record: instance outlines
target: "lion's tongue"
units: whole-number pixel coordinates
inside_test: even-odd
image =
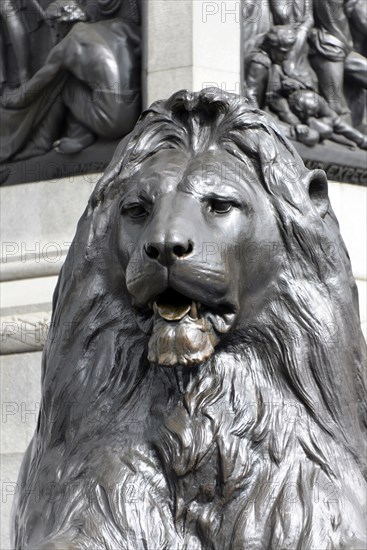
[[[162,318],[168,321],[179,321],[189,312],[191,308],[191,304],[185,305],[161,304],[157,304],[155,301],[156,309],[157,311]]]

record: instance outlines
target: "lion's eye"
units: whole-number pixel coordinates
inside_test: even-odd
[[[138,204],[135,204],[131,205],[123,206],[121,209],[122,214],[126,215],[133,219],[141,219],[146,217],[148,213],[147,211],[142,205]]]
[[[216,199],[211,199],[209,202],[209,210],[214,213],[221,214],[225,214],[229,212],[233,207],[233,203],[229,201],[227,201]]]

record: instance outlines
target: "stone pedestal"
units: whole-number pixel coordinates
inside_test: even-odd
[[[241,80],[240,9],[241,2],[226,0],[219,2],[210,2],[202,0],[145,0],[143,29],[144,41],[143,80],[145,87],[143,95],[144,105],[150,105],[153,101],[167,97],[176,91],[186,88],[192,91],[198,91],[205,87],[214,85],[222,88],[229,92],[239,93]]]
[[[17,482],[19,470],[24,453],[36,428],[40,404],[41,390],[40,384],[41,376],[41,352],[34,352],[30,353],[18,353],[1,356],[1,401],[2,413],[1,426],[2,430],[0,463],[1,469],[1,530],[0,549],[5,550],[10,550],[9,530],[11,517],[11,506],[18,487]]]
[[[359,294],[360,313],[362,330],[367,341],[367,218],[367,188],[362,186],[329,182],[329,194],[331,203],[340,225],[341,233],[348,250],[351,261],[353,273],[357,283]]]
[[[9,530],[11,506],[17,487],[18,473],[22,458],[36,427],[41,395],[41,353],[50,323],[52,296],[60,270],[75,232],[77,222],[83,212],[99,174],[88,175],[0,188],[1,228],[1,269],[0,273],[1,317],[0,345],[1,349],[1,457],[1,489],[2,493],[0,550],[10,550]]]

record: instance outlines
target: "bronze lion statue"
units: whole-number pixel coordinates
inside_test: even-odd
[[[360,328],[356,289],[348,255],[328,199],[326,177],[322,171],[307,171],[295,150],[263,111],[251,108],[245,99],[212,88],[196,93],[181,91],[151,106],[141,116],[134,130],[121,142],[110,165],[96,187],[81,220],[54,294],[52,323],[43,356],[42,401],[37,430],[22,464],[14,510],[15,549],[135,549],[162,550],[365,549],[365,470],[366,387],[364,375],[365,345]]]

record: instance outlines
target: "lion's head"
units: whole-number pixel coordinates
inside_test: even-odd
[[[127,147],[126,161],[113,184],[119,186],[118,199],[113,203],[118,263],[122,267],[127,289],[139,326],[150,336],[148,357],[151,362],[166,366],[200,364],[211,356],[215,348],[232,329],[246,328],[260,314],[266,301],[273,300],[277,291],[278,272],[285,260],[284,247],[276,211],[276,200],[263,178],[259,162],[252,151],[257,147],[268,162],[275,163],[281,152],[273,145],[274,138],[261,131],[261,121],[253,122],[259,115],[243,108],[244,102],[229,103],[208,93],[196,98],[178,94],[165,104],[148,111],[142,121],[140,129]],[[294,209],[306,207],[319,218],[328,210],[327,183],[323,171],[301,172],[299,167],[283,165],[276,177],[283,180],[282,200],[292,199]],[[291,156],[287,146],[283,143],[284,152]]]
[[[56,479],[77,487],[56,503],[31,502],[29,494],[19,495],[17,538],[19,547],[44,540],[90,547],[91,542],[114,547],[221,548],[308,547],[337,548],[339,544],[360,544],[360,512],[365,420],[364,343],[359,324],[356,290],[347,253],[327,196],[327,182],[323,171],[307,171],[297,153],[266,114],[249,106],[245,99],[210,88],[199,93],[179,92],[144,112],[132,133],[121,142],[110,165],[94,191],[79,226],[55,292],[52,325],[43,358],[43,400],[38,429],[23,466],[21,481],[46,485]],[[329,480],[337,480],[338,504],[312,501],[310,484],[319,483],[323,490]],[[128,476],[145,480],[137,505],[124,500]],[[303,421],[296,432],[282,416],[286,403],[298,405]],[[271,506],[259,501],[259,488],[273,482],[277,488]],[[287,479],[298,488],[299,499],[291,511],[285,493]],[[96,496],[91,504],[86,487]]]

